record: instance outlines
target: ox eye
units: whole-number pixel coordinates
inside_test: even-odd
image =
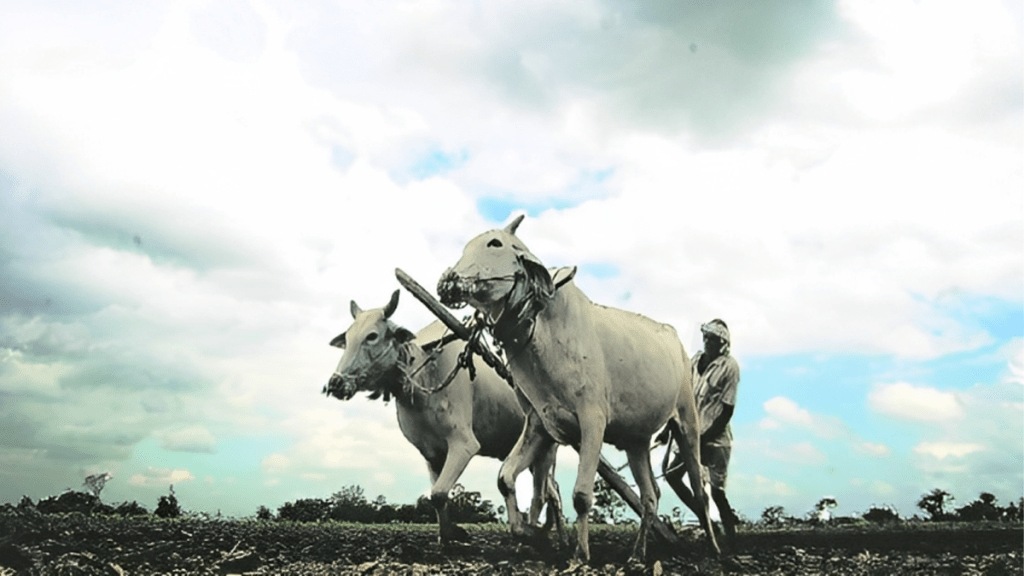
[[[503,246],[502,242],[498,239],[497,238],[490,240],[487,245],[489,247],[499,248]]]
[[[371,343],[376,341],[378,338],[378,333],[374,332],[370,332],[365,338],[366,341]]]

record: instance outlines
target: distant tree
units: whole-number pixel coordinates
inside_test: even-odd
[[[181,516],[182,512],[179,504],[173,489],[173,483],[169,488],[169,494],[160,496],[154,514],[159,517],[164,518],[177,518]]]
[[[628,522],[627,511],[627,505],[618,493],[602,478],[598,477],[594,484],[594,497],[593,504],[590,510],[589,517],[592,522],[601,523],[623,524]]]
[[[481,493],[476,491],[468,491],[460,484],[456,484],[451,491],[448,505],[450,514],[453,521],[459,523],[484,523],[497,522],[498,518],[496,510],[492,502],[482,498]]]
[[[954,499],[951,494],[943,490],[936,488],[930,492],[921,496],[916,506],[928,514],[930,520],[935,521],[947,519],[948,515],[946,511],[946,507],[951,505]]]
[[[293,502],[287,502],[278,508],[278,519],[288,521],[315,522],[328,519],[330,511],[330,502],[319,498],[308,498],[304,499],[299,499]]]
[[[761,514],[761,522],[766,525],[772,526],[779,525],[787,521],[788,517],[783,506],[771,506],[764,509]]]
[[[86,487],[88,491],[98,499],[107,482],[114,477],[108,472],[87,475],[83,482],[83,486]]]
[[[863,519],[871,522],[880,523],[884,523],[898,521],[900,518],[898,513],[890,506],[873,506],[869,510],[862,514]]]
[[[1024,521],[1024,497],[1021,497],[1016,503],[1012,503],[1002,509],[1002,519],[1011,522],[1019,523]]]
[[[357,485],[350,485],[335,493],[331,497],[331,503],[328,518],[340,521],[344,521],[368,523],[373,521],[376,514],[373,506],[366,500],[363,489]]]
[[[955,518],[966,521],[991,521],[998,520],[1002,517],[1004,510],[995,505],[996,498],[992,493],[982,492],[977,500],[971,502],[955,511]]]
[[[273,520],[273,514],[269,508],[261,504],[257,509],[256,514],[256,518],[259,520]]]
[[[812,521],[821,522],[828,522],[831,518],[831,509],[836,508],[838,504],[836,499],[833,497],[824,497],[817,502],[814,508],[809,515]]]
[[[31,510],[36,510],[36,505],[28,495],[23,495],[16,507],[17,510],[25,512]]]

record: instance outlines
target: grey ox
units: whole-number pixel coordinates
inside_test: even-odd
[[[460,261],[442,275],[437,290],[444,304],[456,307],[466,303],[477,309],[477,320],[487,325],[503,347],[515,384],[534,408],[523,434],[499,471],[499,488],[505,498],[513,534],[528,532],[516,506],[515,479],[536,456],[551,449],[553,443],[572,445],[580,455],[572,503],[577,513],[577,544],[574,562],[589,562],[588,513],[593,503],[593,487],[603,441],[625,451],[631,471],[640,491],[643,514],[632,557],[645,557],[647,534],[656,513],[659,494],[648,453],[652,436],[667,424],[673,439],[679,444],[689,478],[701,478],[698,423],[689,359],[674,329],[638,314],[594,304],[571,280],[550,273],[514,233],[524,216],[520,216],[503,229],[487,231],[468,242]],[[720,553],[709,521],[707,500],[702,489],[694,490],[703,526],[714,554]],[[669,473],[683,474],[680,468]]]
[[[502,459],[508,455],[524,427],[524,410],[514,390],[489,367],[478,367],[474,381],[465,370],[460,371],[447,387],[440,387],[454,368],[465,345],[463,341],[453,341],[436,350],[444,333],[443,324],[435,321],[415,334],[389,320],[397,308],[399,293],[396,289],[386,307],[363,311],[353,300],[349,307],[354,320],[346,331],[333,339],[329,344],[345,350],[324,392],[342,400],[351,399],[357,391],[368,391],[370,399],[396,400],[399,427],[407,440],[414,445],[427,462],[431,480],[430,499],[436,510],[440,543],[466,539],[466,531],[449,519],[447,507],[449,493],[472,458],[477,454]],[[534,475],[534,491],[530,515],[531,526],[536,524],[545,500],[548,504],[548,527],[553,519],[561,533],[561,502],[553,476],[555,450],[540,455],[531,469]]]

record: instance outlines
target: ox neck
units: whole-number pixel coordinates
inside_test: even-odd
[[[422,384],[424,379],[429,380],[435,376],[436,364],[431,357],[420,345],[410,341],[403,345],[401,350],[399,367],[395,378],[391,380],[392,393],[401,406],[410,407],[423,401],[426,388]]]
[[[538,317],[547,306],[557,293],[547,296],[542,295],[531,289],[523,279],[519,278],[505,300],[505,304],[500,311],[497,318],[492,320],[493,314],[487,319],[487,323],[494,336],[500,343],[510,357],[519,354],[532,339]]]

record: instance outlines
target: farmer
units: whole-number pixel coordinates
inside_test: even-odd
[[[692,360],[693,381],[702,430],[700,441],[701,462],[707,471],[712,497],[718,509],[727,537],[733,538],[738,520],[728,501],[725,491],[728,465],[731,453],[732,435],[729,423],[734,411],[740,372],[738,364],[730,354],[730,333],[725,322],[716,318],[701,326],[704,349],[696,353]],[[670,475],[666,478],[682,501],[692,510],[696,511],[692,493],[682,482],[682,476]],[[696,480],[690,479],[692,486]],[[659,437],[659,443],[665,440]]]

